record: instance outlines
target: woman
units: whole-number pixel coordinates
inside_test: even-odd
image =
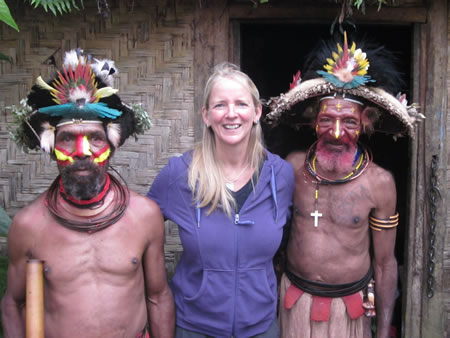
[[[178,264],[172,283],[177,312],[177,337],[279,337],[279,331],[276,320],[277,286],[272,260],[281,240],[284,226],[288,217],[294,186],[293,170],[290,164],[264,149],[259,121],[262,109],[257,88],[248,76],[231,64],[223,64],[218,66],[206,84],[202,114],[205,125],[202,142],[192,151],[171,159],[155,180],[147,195],[158,203],[165,217],[178,224],[184,251]]]

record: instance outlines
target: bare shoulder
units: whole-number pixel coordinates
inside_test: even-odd
[[[154,201],[147,197],[139,194],[133,191],[130,191],[130,199],[129,210],[137,219],[140,224],[142,224],[145,231],[149,231],[152,233],[156,233],[164,229],[164,219],[159,207]]]
[[[296,170],[302,167],[303,167],[306,155],[306,153],[302,151],[296,151],[289,153],[285,160],[287,161],[292,164],[292,165],[295,171]]]
[[[369,168],[368,173],[366,180],[370,186],[370,190],[372,194],[375,204],[375,213],[376,217],[385,218],[391,216],[395,212],[397,195],[396,192],[396,187],[393,175],[387,170],[379,166],[374,163],[372,163]]]
[[[35,229],[37,229],[39,224],[41,220],[45,218],[47,214],[47,209],[45,205],[45,194],[46,193],[42,194],[32,202],[28,205],[21,209],[13,218],[11,225],[11,229],[16,230],[21,230],[31,232]]]
[[[42,232],[42,228],[46,226],[49,222],[49,216],[45,202],[45,194],[41,194],[38,198],[28,205],[20,210],[13,218],[8,234],[8,252],[10,261],[14,261],[24,255],[29,250],[33,247],[40,237]]]
[[[385,169],[374,163],[371,163],[369,167],[368,174],[368,178],[371,183],[374,187],[377,187],[383,190],[384,189],[391,187],[395,187],[395,181],[393,176],[392,173]]]
[[[133,191],[130,191],[130,205],[133,209],[137,210],[143,215],[146,217],[154,216],[158,216],[160,213],[160,209],[156,202],[145,196],[143,196]]]

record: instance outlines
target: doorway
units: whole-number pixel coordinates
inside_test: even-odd
[[[287,91],[293,76],[298,70],[302,70],[306,55],[316,44],[321,39],[326,39],[330,37],[330,24],[294,23],[269,23],[239,22],[239,57],[241,69],[251,77],[260,91],[261,98],[266,100]],[[406,137],[399,138],[394,140],[392,136],[379,133],[375,133],[370,138],[362,136],[360,140],[372,150],[374,162],[391,172],[395,179],[397,191],[397,209],[400,215],[400,221],[398,226],[395,252],[399,269],[399,292],[394,311],[393,320],[393,325],[398,338],[401,334],[402,320],[402,299],[406,286],[405,280],[408,251],[406,240],[408,236],[408,203],[410,155],[410,140]],[[365,35],[382,44],[397,56],[398,60],[397,65],[403,76],[404,86],[401,90],[411,101],[412,85],[412,41],[413,27],[409,25],[368,25],[358,25],[357,34]],[[312,129],[308,126],[296,131],[288,126],[281,126],[274,128],[263,126],[265,142],[268,149],[284,158],[289,153],[294,150],[306,150],[316,140]]]

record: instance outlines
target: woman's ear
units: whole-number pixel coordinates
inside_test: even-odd
[[[254,120],[254,124],[257,124],[259,121],[261,117],[262,113],[262,105],[260,104],[259,103],[255,110],[256,114]]]
[[[202,118],[207,128],[211,127],[210,126],[210,123],[208,117],[208,112],[206,108],[204,106],[202,109]]]

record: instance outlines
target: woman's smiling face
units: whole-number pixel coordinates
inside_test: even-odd
[[[236,145],[244,143],[247,144],[249,139],[251,130],[253,123],[258,121],[261,115],[261,105],[255,106],[251,93],[245,86],[238,81],[230,78],[223,78],[214,85],[211,91],[208,102],[208,107],[202,108],[202,114],[204,122],[207,126],[212,128],[217,146],[221,144],[226,145]]]

